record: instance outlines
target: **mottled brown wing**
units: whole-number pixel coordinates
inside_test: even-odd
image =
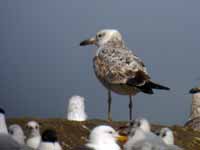
[[[189,122],[186,122],[185,126],[188,127],[192,128],[196,130],[200,130],[200,117],[197,117],[193,119],[188,121]]]
[[[126,84],[129,79],[135,80],[134,82],[138,84],[140,84],[144,82],[144,80],[147,80],[151,78],[142,70],[140,70],[140,68],[133,64],[129,65],[130,64],[125,64],[124,61],[110,60],[104,58],[99,56],[96,56],[93,61],[94,63],[94,69],[97,76],[101,80],[106,80],[106,82],[113,84]],[[129,63],[128,61],[127,63]],[[136,61],[135,63],[137,63]]]

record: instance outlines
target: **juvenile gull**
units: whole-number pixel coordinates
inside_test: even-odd
[[[37,149],[38,150],[62,150],[62,148],[58,141],[58,139],[56,131],[51,129],[46,129],[42,134],[42,139]]]
[[[191,111],[189,119],[186,123],[185,126],[191,127],[192,128],[196,130],[200,130],[200,88],[196,87],[194,88],[192,88],[189,92],[191,95],[192,93],[192,98]]]
[[[97,32],[96,36],[89,39],[85,40],[80,43],[80,46],[83,46],[91,44],[96,45],[98,48],[95,56],[93,60],[93,65],[95,73],[97,77],[103,85],[107,88],[108,92],[108,120],[112,120],[111,113],[111,101],[112,103],[111,95],[111,91],[123,95],[129,95],[129,119],[132,120],[132,96],[136,95],[139,91],[149,94],[153,94],[153,89],[169,90],[169,88],[158,84],[153,82],[148,74],[145,66],[141,59],[138,57],[130,50],[125,46],[122,36],[119,31],[112,29],[105,29]]]
[[[74,150],[120,150],[120,146],[117,143],[117,141],[119,141],[123,140],[124,137],[118,134],[112,127],[105,125],[101,125],[96,127],[91,131],[89,138],[88,143],[84,146],[74,148]]]
[[[174,136],[172,130],[171,130],[168,128],[162,128],[160,131],[159,135],[163,140],[167,146],[170,150],[183,150],[183,149],[174,144]]]
[[[74,96],[72,96],[69,100],[67,114],[67,118],[68,120],[79,121],[85,121],[87,119],[87,115],[85,111],[84,99],[85,98],[77,95]]]
[[[16,124],[12,124],[14,125],[10,125],[8,129],[9,134],[13,137],[12,138],[20,144],[24,145],[25,143],[25,136],[23,131],[20,125]]]
[[[0,109],[0,150],[32,150],[32,149],[24,145],[19,144],[19,143],[12,138],[11,135],[8,134],[8,131],[5,119],[5,112],[1,107]]]
[[[39,146],[41,139],[40,131],[40,127],[39,123],[38,123],[35,121],[29,121],[26,125],[26,129],[27,137],[26,142],[27,146],[31,147],[31,148],[35,149]]]

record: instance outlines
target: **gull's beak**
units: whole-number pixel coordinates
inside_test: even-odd
[[[118,141],[122,143],[126,143],[128,139],[128,136],[124,135],[119,135],[116,137],[117,141]]]
[[[93,37],[92,38],[85,40],[80,43],[80,46],[93,45],[97,44],[96,43],[96,39],[97,38]]]

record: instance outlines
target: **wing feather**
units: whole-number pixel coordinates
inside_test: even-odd
[[[133,79],[132,80],[136,79],[135,83],[136,81],[140,84],[144,82],[143,80],[147,80],[151,78],[148,75],[144,64],[141,60],[141,59],[135,56],[132,51],[128,50],[124,48],[119,48],[103,47],[98,50],[98,54],[94,57],[93,61],[95,73],[100,80],[107,80],[105,81],[111,84],[126,84],[129,79]],[[140,76],[144,74],[144,77]]]

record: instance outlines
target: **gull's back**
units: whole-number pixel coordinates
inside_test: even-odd
[[[4,134],[0,134],[0,150],[34,150],[24,145],[21,145],[16,142],[10,135]]]

